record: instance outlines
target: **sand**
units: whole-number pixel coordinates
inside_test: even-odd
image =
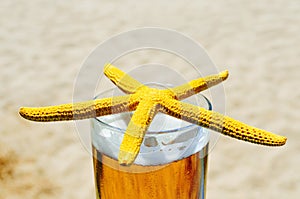
[[[66,122],[44,124],[26,121],[18,115],[19,106],[41,106],[71,102],[75,78],[83,61],[94,47],[111,36],[137,27],[152,26],[174,29],[191,37],[203,45],[220,70],[226,69],[230,70],[230,77],[224,85],[226,94],[226,114],[247,123],[289,137],[285,147],[271,148],[246,143],[222,136],[214,149],[209,155],[209,171],[207,189],[207,199],[228,198],[232,199],[275,198],[300,198],[300,147],[299,143],[300,75],[299,63],[300,49],[300,2],[296,0],[241,1],[237,0],[221,1],[151,1],[147,2],[125,1],[41,1],[35,0],[29,1],[5,0],[0,2],[0,65],[1,69],[0,106],[0,199],[33,198],[95,198],[91,158],[78,139],[74,123]],[[135,57],[135,63],[144,62],[143,57]]]

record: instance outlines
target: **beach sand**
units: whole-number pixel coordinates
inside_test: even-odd
[[[18,115],[19,106],[44,106],[71,102],[75,79],[83,61],[96,46],[113,35],[139,27],[152,26],[173,29],[189,36],[201,43],[220,70],[228,69],[231,75],[224,85],[226,96],[226,114],[254,126],[288,137],[288,142],[284,147],[274,148],[255,145],[222,136],[209,157],[209,169],[207,189],[207,198],[211,199],[228,198],[232,199],[275,198],[298,199],[300,194],[300,140],[300,113],[300,61],[300,1],[293,0],[240,1],[236,0],[222,1],[151,1],[147,2],[125,1],[45,1],[32,0],[32,1],[5,0],[0,2],[0,82],[0,109],[0,199],[39,198],[43,199],[52,198],[95,198],[91,157],[83,147],[77,135],[74,122],[46,123],[36,123],[25,120]],[[135,57],[134,63],[140,63],[146,60],[142,57]],[[147,56],[148,61],[153,60]]]

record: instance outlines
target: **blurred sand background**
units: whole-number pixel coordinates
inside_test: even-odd
[[[254,2],[250,0],[202,1],[78,1],[1,0],[0,5],[0,82],[0,109],[0,199],[39,198],[43,199],[54,198],[71,198],[75,199],[95,198],[91,158],[82,146],[77,136],[73,122],[52,123],[46,124],[29,122],[19,117],[17,109],[21,106],[41,106],[65,103],[72,101],[73,84],[83,61],[94,47],[101,42],[118,33],[140,27],[151,26],[174,29],[191,37],[203,45],[220,70],[228,68],[231,76],[224,85],[226,94],[226,114],[249,124],[289,137],[286,146],[278,148],[263,147],[242,142],[222,136],[209,158],[209,175],[207,189],[207,199],[228,198],[232,199],[275,198],[286,198],[295,199],[300,197],[300,146],[299,142],[300,116],[300,0],[267,0]]]

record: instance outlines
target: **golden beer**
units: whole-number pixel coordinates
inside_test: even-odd
[[[94,159],[93,157],[94,167],[95,181],[97,197],[103,199],[148,199],[152,198],[157,199],[197,199],[205,197],[205,191],[207,163],[207,156],[201,159],[200,155],[203,151],[193,154],[188,157],[163,165],[150,166],[132,165],[128,167],[119,165],[117,161],[101,153],[93,146]]]

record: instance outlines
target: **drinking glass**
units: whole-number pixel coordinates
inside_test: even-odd
[[[123,112],[125,113],[114,114],[91,119],[91,131],[93,155],[93,160],[96,194],[97,198],[106,199],[135,199],[133,198],[146,199],[152,198],[159,199],[205,199],[207,167],[207,153],[209,141],[209,131],[201,127],[172,117],[161,113],[156,115],[146,133],[139,153],[134,163],[130,166],[125,166],[119,165],[117,159],[121,143],[127,126],[131,118],[132,112]],[[185,102],[191,103],[211,110],[212,106],[207,98],[200,94],[189,98]],[[109,90],[100,94],[95,98],[103,98],[115,95],[115,90]],[[153,87],[161,87],[154,83]]]

